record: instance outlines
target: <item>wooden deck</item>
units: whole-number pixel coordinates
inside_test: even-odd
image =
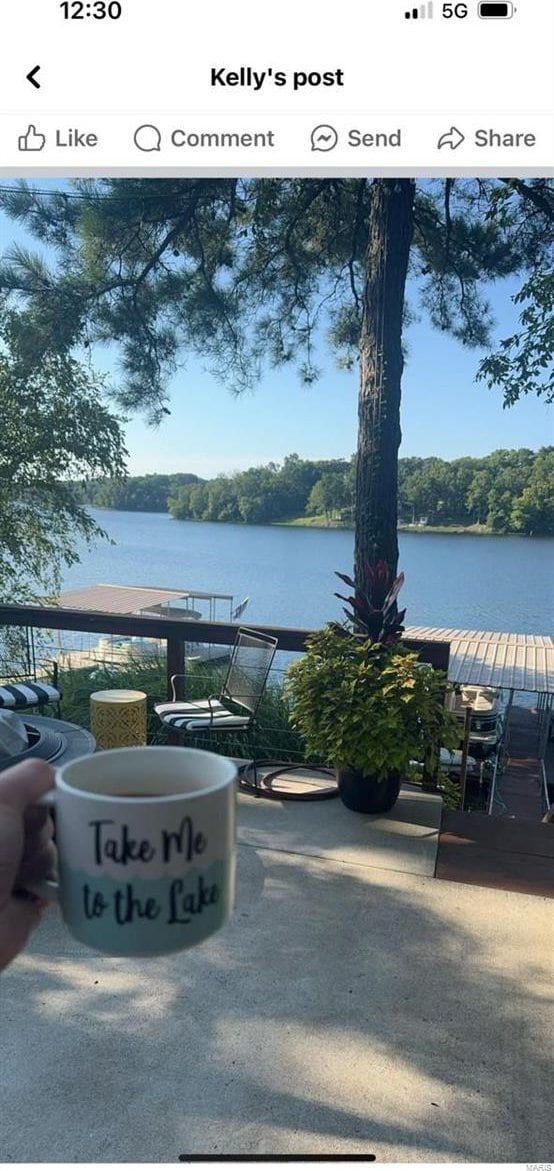
[[[443,810],[435,872],[435,877],[439,879],[554,898],[554,825],[541,823],[534,820],[487,816],[486,814],[464,813]]]
[[[539,755],[541,746],[539,720],[536,710],[515,706],[511,710],[507,736],[505,764],[498,776],[493,815],[443,810],[436,863],[435,878],[554,898],[554,824],[541,823],[545,812],[543,778]],[[554,743],[550,740],[545,757],[545,766],[551,801],[554,801]]]

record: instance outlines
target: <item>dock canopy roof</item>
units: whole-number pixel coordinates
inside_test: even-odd
[[[450,644],[448,677],[453,683],[489,686],[539,693],[554,693],[554,640],[548,636],[499,632],[471,631],[450,628],[406,627],[406,637],[413,639],[445,641]]]
[[[184,603],[183,609],[188,608],[188,604],[196,600],[220,600],[232,603],[233,595],[187,590],[172,590],[155,587],[135,587],[106,584],[98,584],[93,586],[67,591],[60,595],[59,606],[65,609],[81,609],[116,614],[131,615],[147,610],[151,611],[161,606],[169,607],[170,603],[180,601]]]

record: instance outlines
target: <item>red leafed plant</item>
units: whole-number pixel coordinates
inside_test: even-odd
[[[336,572],[337,576],[355,592],[350,596],[346,597],[338,593],[334,596],[347,603],[348,608],[343,608],[354,633],[362,635],[372,643],[391,644],[400,640],[404,630],[403,622],[406,610],[399,611],[396,599],[404,581],[404,573],[399,574],[393,581],[389,566],[383,559],[375,563],[365,562],[363,585],[357,587],[353,579],[347,575]]]

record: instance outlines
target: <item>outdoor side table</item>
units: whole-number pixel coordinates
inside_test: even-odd
[[[97,750],[146,745],[146,693],[139,691],[124,689],[111,689],[91,693],[90,700],[91,731],[96,740]]]

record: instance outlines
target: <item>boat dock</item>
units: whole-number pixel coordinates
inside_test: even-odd
[[[554,801],[554,742],[551,737],[553,678],[553,645],[551,639],[513,636],[513,642],[501,644],[495,653],[491,644],[481,643],[484,658],[489,658],[489,670],[478,656],[472,670],[473,677],[489,683],[493,677],[497,685],[508,682],[510,695],[500,759],[486,813],[442,811],[435,871],[436,879],[533,895],[545,898],[554,898],[554,826],[542,823],[545,811]],[[514,685],[524,683],[526,692],[535,691],[536,702],[532,707],[514,703]],[[463,647],[453,658],[452,669],[455,673],[468,671]]]
[[[232,594],[198,590],[181,590],[149,586],[130,586],[115,584],[100,583],[68,591],[60,595],[57,608],[115,615],[175,619],[190,623],[201,621],[213,622],[221,621],[223,610],[225,622],[238,623],[248,605],[249,597],[244,598],[237,606]],[[63,646],[60,629],[55,653],[61,667],[67,669],[87,668],[105,670],[124,668],[139,661],[146,663],[158,660],[165,655],[164,639],[103,634],[93,643],[90,637],[83,635],[83,646]],[[203,662],[228,656],[228,648],[187,640],[185,653],[188,662]]]
[[[547,729],[543,727],[540,710],[513,705],[510,711],[504,749],[505,753],[503,768],[496,785],[496,799],[494,810],[509,818],[521,818],[540,821],[545,813],[545,785],[547,788],[550,773],[550,783],[554,784],[554,747],[546,738]]]
[[[459,812],[443,809],[438,844],[435,877],[443,880],[505,890],[554,899],[554,826],[543,823],[546,804],[554,802],[554,743],[548,736],[549,708],[541,705],[533,709],[513,704],[509,712],[502,765],[497,775],[492,813]]]
[[[508,632],[466,631],[452,628],[406,627],[406,634],[412,638],[434,639],[448,642],[450,646],[448,677],[453,684],[500,689],[508,694],[505,724],[487,810],[491,816],[541,821],[548,807],[554,800],[554,754],[549,736],[551,731],[554,695],[554,641],[552,637]],[[515,702],[516,697],[524,695],[528,704]]]

